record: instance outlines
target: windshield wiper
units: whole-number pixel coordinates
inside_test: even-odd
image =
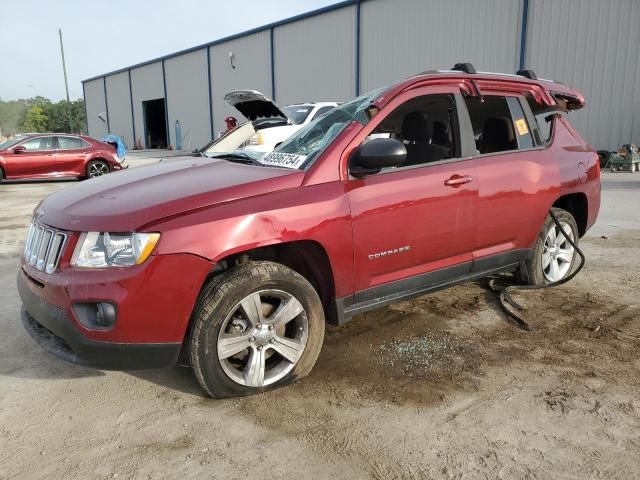
[[[208,158],[218,158],[237,163],[255,165],[259,166],[263,166],[263,164],[259,162],[249,155],[245,153],[239,152],[232,152],[228,153],[222,153],[213,155]]]

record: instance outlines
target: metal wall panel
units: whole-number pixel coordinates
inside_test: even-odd
[[[145,135],[142,102],[148,100],[164,98],[164,91],[161,62],[150,64],[137,68],[131,70],[131,84],[133,99],[135,128],[137,139],[141,140],[143,146],[145,143]]]
[[[516,0],[376,0],[361,3],[361,91],[365,92],[426,70],[437,68],[449,68],[458,62],[468,61],[474,64],[478,70],[514,73],[517,69],[521,2]]]
[[[106,106],[104,92],[104,87],[103,78],[84,83],[85,95],[85,102],[87,117],[87,122],[88,134],[93,137],[99,138],[107,133],[106,112]],[[102,120],[98,115],[106,119]]]
[[[230,115],[240,120],[244,120],[239,112],[224,102],[223,98],[225,94],[232,90],[245,89],[257,90],[270,97],[271,93],[270,31],[267,30],[210,47],[210,53],[213,109],[214,117],[214,132],[225,131],[225,124],[224,119]],[[236,68],[232,68],[229,53],[233,52],[233,63]]]
[[[586,98],[586,106],[583,110],[570,114],[570,121],[592,146],[598,149],[616,149],[624,143],[640,143],[640,2],[636,0],[530,0],[530,6],[526,64],[542,78],[556,79],[577,88],[583,92]]]
[[[124,72],[106,77],[106,84],[109,119],[110,133],[120,136],[129,148],[133,148],[133,137],[130,98],[128,72]]]
[[[355,96],[356,6],[351,6],[274,28],[275,90],[277,104],[282,105],[312,101],[343,101]]]
[[[183,140],[181,149],[190,151],[207,143],[210,139],[209,98],[208,94],[207,55],[206,49],[200,50],[169,59],[165,61],[165,70],[169,118],[170,142],[175,149],[177,144],[175,136],[175,121],[180,120]]]

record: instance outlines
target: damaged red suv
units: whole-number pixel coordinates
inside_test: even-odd
[[[356,314],[496,273],[527,269],[529,283],[542,284],[566,278],[576,261],[576,252],[548,215],[552,210],[566,234],[576,242],[596,220],[600,204],[600,174],[597,154],[568,123],[565,113],[585,105],[581,93],[559,83],[538,79],[529,71],[516,75],[478,73],[467,63],[452,71],[430,71],[351,100],[301,129],[272,152],[256,158],[239,154],[214,159],[189,157],[113,174],[56,192],[35,208],[18,277],[24,327],[41,346],[61,359],[101,369],[133,369],[165,367],[180,363],[191,367],[204,390],[213,397],[246,395],[282,386],[308,374],[319,356],[326,322],[340,324]]]

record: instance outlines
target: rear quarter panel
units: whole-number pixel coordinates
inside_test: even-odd
[[[588,207],[587,230],[595,223],[599,212],[601,200],[601,186],[599,160],[596,152],[580,135],[570,124],[566,117],[558,116],[555,122],[553,138],[553,150],[559,167],[560,179],[560,196],[576,193],[583,193],[587,198]]]

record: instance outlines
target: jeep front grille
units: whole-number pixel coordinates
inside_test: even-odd
[[[39,270],[49,274],[54,273],[59,263],[67,236],[66,234],[55,229],[36,223],[32,221],[29,227],[25,244],[24,257],[25,262]]]

